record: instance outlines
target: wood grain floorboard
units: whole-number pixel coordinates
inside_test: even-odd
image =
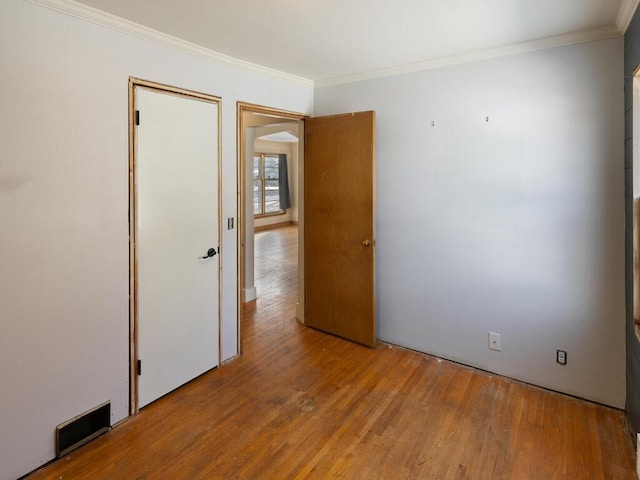
[[[305,327],[294,318],[297,295],[297,229],[293,226],[256,234],[256,283],[259,297],[254,307],[247,308],[242,321],[243,355],[221,367],[211,371],[157,401],[95,441],[34,473],[30,479],[530,479],[634,479],[633,445],[624,425],[623,412],[382,343],[372,350]]]

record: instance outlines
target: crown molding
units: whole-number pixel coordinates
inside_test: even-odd
[[[468,63],[484,60],[514,55],[563,46],[567,46],[599,40],[620,37],[621,33],[616,25],[610,25],[602,27],[515,44],[503,47],[494,48],[407,64],[325,79],[315,81],[315,87],[320,88],[409,73]],[[636,2],[640,0],[632,0]]]
[[[616,24],[621,34],[625,34],[631,22],[640,2],[640,0],[623,0],[617,17]]]
[[[30,3],[104,27],[184,53],[209,61],[230,65],[247,70],[276,77],[308,86],[313,86],[314,82],[312,80],[253,63],[228,56],[161,32],[83,4],[70,0],[24,0]]]
[[[72,0],[24,0],[30,3],[141,39],[205,60],[234,66],[243,69],[318,88],[344,84],[450,66],[564,46],[617,37],[622,36],[628,27],[639,4],[640,0],[623,0],[617,19],[616,24],[557,36],[489,49],[363,72],[313,81],[309,79],[232,57],[203,47],[116,16]]]

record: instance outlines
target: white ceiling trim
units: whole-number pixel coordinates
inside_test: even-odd
[[[319,88],[409,73],[495,58],[536,51],[551,48],[566,46],[611,38],[620,37],[621,33],[615,24],[588,30],[520,43],[507,46],[473,52],[381,69],[325,79],[315,81],[315,87]],[[631,0],[636,2],[640,0]]]
[[[243,69],[268,75],[305,85],[319,88],[415,72],[524,53],[551,48],[571,45],[621,36],[626,30],[639,4],[640,0],[623,0],[617,19],[616,25],[612,25],[500,47],[418,62],[313,81],[309,79],[246,61],[229,56],[158,31],[72,0],[24,0],[30,3],[37,5],[86,21],[209,61],[232,65]]]
[[[640,0],[623,0],[622,4],[618,13],[616,24],[618,28],[622,34],[626,33],[640,2]]]
[[[313,86],[312,80],[222,54],[170,35],[158,31],[74,1],[70,0],[25,0],[28,2],[120,32],[170,48],[202,59],[231,65],[255,72],[269,75],[309,86]]]

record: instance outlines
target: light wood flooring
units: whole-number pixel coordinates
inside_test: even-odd
[[[381,343],[373,350],[301,326],[294,317],[297,292],[297,228],[289,227],[256,235],[258,306],[242,320],[243,355],[144,408],[139,415],[121,424],[107,434],[34,474],[33,479],[512,479],[634,479],[633,448],[620,411],[523,384],[426,355]]]

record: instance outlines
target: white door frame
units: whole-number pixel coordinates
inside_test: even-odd
[[[298,320],[304,323],[304,237],[303,233],[304,219],[304,204],[303,200],[304,186],[303,182],[304,172],[304,120],[309,115],[244,102],[238,101],[237,106],[237,182],[238,221],[237,250],[238,254],[237,263],[237,328],[238,354],[242,354],[241,329],[241,323],[243,304],[241,292],[244,287],[245,271],[245,248],[244,241],[246,233],[245,226],[247,212],[245,205],[247,192],[246,191],[245,133],[246,129],[243,118],[244,112],[253,113],[282,118],[299,120],[301,124],[299,141],[298,170],[298,224],[299,228],[298,247],[298,278],[299,292],[296,313]]]
[[[143,87],[163,93],[218,104],[218,122],[216,134],[218,138],[217,166],[218,170],[218,231],[219,245],[222,252],[221,217],[222,208],[221,181],[221,101],[220,97],[131,77],[129,81],[129,227],[129,328],[130,332],[129,367],[129,414],[134,415],[138,413],[138,374],[137,369],[138,347],[137,274],[136,222],[137,218],[136,201],[137,195],[136,168],[137,162],[136,113],[136,87]],[[221,304],[222,255],[218,256],[218,339],[219,365],[221,358],[220,332]]]

